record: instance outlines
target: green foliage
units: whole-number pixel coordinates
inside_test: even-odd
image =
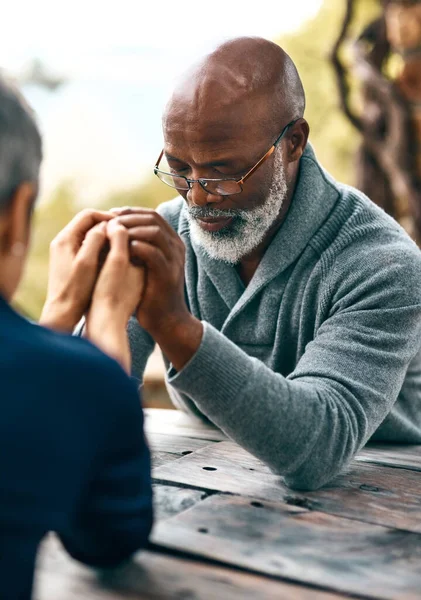
[[[306,118],[310,125],[311,130],[310,139],[315,148],[319,159],[328,171],[339,180],[350,184],[354,183],[354,160],[359,138],[358,134],[340,111],[333,69],[330,64],[329,57],[341,26],[346,6],[346,0],[326,0],[316,17],[295,33],[285,36],[278,41],[294,61],[302,78],[307,98]],[[360,0],[357,4],[357,9],[351,31],[354,35],[358,35],[364,27],[379,11],[379,0]]]
[[[63,183],[54,193],[50,200],[37,207],[32,224],[32,233],[31,248],[26,267],[26,272],[14,300],[15,305],[29,316],[35,319],[39,317],[44,302],[47,289],[49,244],[55,236],[73,217],[77,211],[74,192],[70,183]]]

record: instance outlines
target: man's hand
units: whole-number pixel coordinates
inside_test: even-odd
[[[107,226],[107,237],[110,243],[110,249],[95,286],[91,304],[86,322],[86,336],[104,351],[119,361],[129,374],[130,372],[130,352],[126,330],[128,321],[138,306],[142,296],[144,285],[144,268],[134,265],[131,260],[129,248],[129,234],[127,229],[113,219]]]
[[[137,317],[140,324],[154,339],[177,370],[181,369],[192,357],[200,345],[203,329],[201,322],[193,317],[187,308],[184,295],[184,279],[185,247],[181,239],[165,220],[156,211],[145,209],[123,209],[113,211],[118,217],[118,222],[127,228],[131,242],[131,250],[132,258],[146,266],[146,281],[142,300],[137,310]]]
[[[104,211],[84,210],[73,218],[70,222],[56,237],[51,243],[50,250],[49,280],[47,298],[39,324],[55,329],[70,333],[86,311],[90,302],[98,272],[99,259],[100,253],[107,239],[106,228],[106,222],[115,216]]]

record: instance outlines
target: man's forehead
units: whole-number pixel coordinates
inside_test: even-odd
[[[234,138],[243,138],[247,133],[247,121],[238,119],[234,120],[225,118],[217,119],[208,118],[204,120],[182,120],[176,119],[167,121],[164,128],[164,138],[171,143],[172,140],[185,140],[192,144],[197,144],[211,142],[216,142],[227,143]]]
[[[254,129],[251,124],[244,124],[211,120],[196,127],[188,127],[169,126],[164,132],[164,149],[166,154],[183,160],[188,156],[194,155],[196,164],[213,162],[218,160],[222,163],[234,157],[240,157],[244,152],[245,156],[249,155],[251,148],[263,140],[263,144],[267,137],[262,132]]]
[[[255,137],[261,135],[267,135],[273,127],[270,111],[266,102],[260,101],[258,102],[245,102],[235,105],[216,108],[212,110],[198,110],[190,106],[180,106],[167,110],[163,122],[163,130],[165,139],[182,138],[187,138],[193,143],[199,143],[203,141],[222,141],[236,138],[245,140],[249,137]]]
[[[253,78],[251,73],[245,74],[223,62],[215,64],[211,61],[207,61],[195,66],[180,78],[177,86],[174,90],[172,98],[174,105],[188,105],[198,110],[212,108],[216,109],[225,107],[235,104],[252,97],[257,90],[252,85]]]
[[[212,164],[226,164],[241,156],[247,147],[238,138],[232,137],[223,137],[219,138],[215,136],[207,138],[203,137],[199,138],[184,136],[179,138],[175,137],[166,139],[164,145],[164,150],[167,158],[184,162],[193,162],[200,166]]]

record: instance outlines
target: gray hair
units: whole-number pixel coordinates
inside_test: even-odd
[[[34,113],[16,87],[0,73],[0,213],[8,207],[18,186],[25,182],[38,184],[40,166],[42,158],[42,143],[41,136],[34,117]]]

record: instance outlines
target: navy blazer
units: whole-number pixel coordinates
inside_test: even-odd
[[[26,600],[30,598],[37,547],[45,534],[51,530],[57,532],[68,552],[76,559],[94,566],[115,566],[146,544],[152,523],[152,499],[150,475],[150,456],[143,434],[143,416],[138,393],[134,384],[115,361],[105,355],[86,340],[52,332],[21,318],[0,296],[0,598],[10,600]]]

